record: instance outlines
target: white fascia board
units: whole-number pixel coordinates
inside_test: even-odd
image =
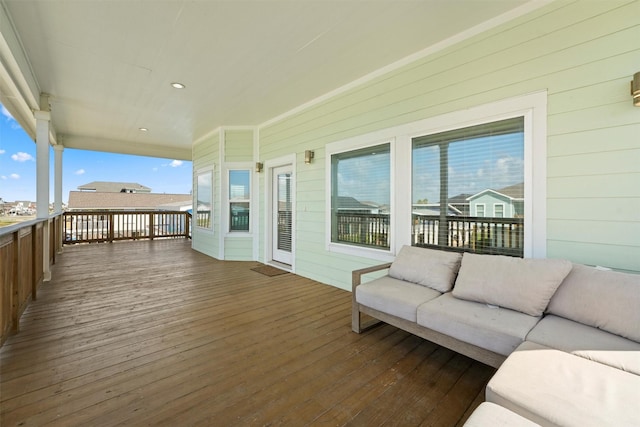
[[[86,150],[124,154],[147,156],[188,161],[192,161],[192,147],[188,146],[180,148],[158,145],[147,144],[131,141],[126,141],[106,139],[101,139],[72,136],[65,136],[63,140],[63,145],[67,148],[72,148]]]

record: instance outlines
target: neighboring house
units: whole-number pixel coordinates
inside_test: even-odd
[[[151,193],[151,188],[145,186],[137,183],[95,181],[90,183],[79,186],[77,190],[84,191],[104,192],[127,193]]]
[[[68,211],[81,210],[156,210],[162,207],[162,210],[169,210],[164,207],[168,204],[176,204],[176,210],[188,210],[179,208],[192,205],[192,196],[188,194],[135,193],[71,191],[69,194]]]
[[[470,214],[469,200],[468,199],[472,194],[463,193],[452,197],[450,197],[448,201],[451,208],[459,211],[459,215],[464,216],[469,216]]]
[[[471,216],[482,217],[507,218],[522,218],[524,214],[524,183],[521,183],[495,190],[491,189],[487,189],[468,197]]]
[[[440,203],[429,203],[425,204],[412,204],[412,215],[440,215]],[[447,216],[461,216],[463,212],[450,203],[448,205]]]
[[[380,213],[380,207],[373,203],[369,202],[361,202],[356,199],[352,197],[344,196],[339,196],[337,199],[337,209],[339,212],[350,213],[355,213],[376,214]]]

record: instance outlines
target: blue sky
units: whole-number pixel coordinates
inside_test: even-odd
[[[78,186],[94,181],[110,181],[135,182],[150,187],[154,193],[172,193],[189,194],[192,189],[192,162],[184,161],[107,153],[70,149],[65,149],[63,153],[63,202],[67,203],[69,191],[76,190]],[[4,106],[0,106],[1,110],[0,121],[0,197],[6,201],[25,200],[36,201],[36,145],[11,116]],[[54,154],[50,149],[50,170],[51,174],[50,201],[53,202],[53,162]]]

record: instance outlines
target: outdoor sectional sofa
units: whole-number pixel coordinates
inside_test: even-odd
[[[352,329],[358,333],[380,320],[497,368],[486,389],[486,400],[468,420],[468,425],[517,425],[640,426],[640,275],[610,271],[557,259],[526,259],[496,255],[465,254],[404,246],[393,262],[353,271],[353,296]],[[378,277],[386,270],[387,274],[362,284],[362,276],[377,272]],[[366,326],[362,321],[362,313],[374,318]]]

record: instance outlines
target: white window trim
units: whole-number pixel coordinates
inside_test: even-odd
[[[233,237],[246,238],[253,237],[253,226],[254,194],[255,190],[253,176],[253,169],[256,165],[252,162],[225,163],[221,186],[223,194],[223,202],[224,209],[221,209],[221,228],[225,237]],[[234,200],[233,202],[242,202],[249,203],[249,231],[230,231],[230,205],[233,201],[230,200],[229,187],[230,180],[229,175],[231,170],[248,170],[250,175],[250,193],[248,199],[238,200]]]
[[[395,238],[396,230],[394,217],[396,216],[395,209],[395,161],[396,141],[395,137],[386,138],[378,134],[378,138],[373,139],[368,135],[364,135],[326,145],[326,157],[325,161],[326,173],[326,204],[325,211],[326,219],[325,244],[327,251],[332,252],[386,261],[392,260],[395,252]],[[333,242],[331,240],[332,231],[331,228],[332,220],[331,216],[332,164],[332,156],[341,153],[377,146],[389,143],[390,149],[390,217],[389,234],[391,238],[389,249],[365,247]]]
[[[475,203],[475,216],[478,217],[485,217],[487,216],[486,205],[485,203]],[[478,207],[482,207],[483,208],[482,210],[483,212],[482,216],[480,216],[478,211]]]
[[[213,165],[196,170],[194,188],[192,199],[192,230],[213,235],[215,231],[214,224],[214,219],[215,201],[214,197],[215,193],[215,166]],[[211,212],[210,227],[202,227],[197,225],[197,212],[198,190],[198,177],[206,173],[211,173]]]
[[[493,206],[493,217],[497,217],[496,214],[496,207],[498,206],[502,206],[502,218],[505,218],[506,216],[506,204],[504,203],[494,203]]]
[[[405,245],[410,245],[411,223],[411,190],[406,183],[412,181],[411,162],[411,138],[516,117],[524,117],[524,137],[525,183],[524,187],[525,207],[524,258],[546,258],[547,233],[546,228],[547,131],[547,90],[502,100],[386,129],[328,144],[326,160],[326,246],[328,251],[344,253],[373,259],[392,260],[396,250]],[[391,235],[390,250],[386,252],[378,249],[371,249],[331,243],[331,155],[341,152],[380,144],[391,141]]]

